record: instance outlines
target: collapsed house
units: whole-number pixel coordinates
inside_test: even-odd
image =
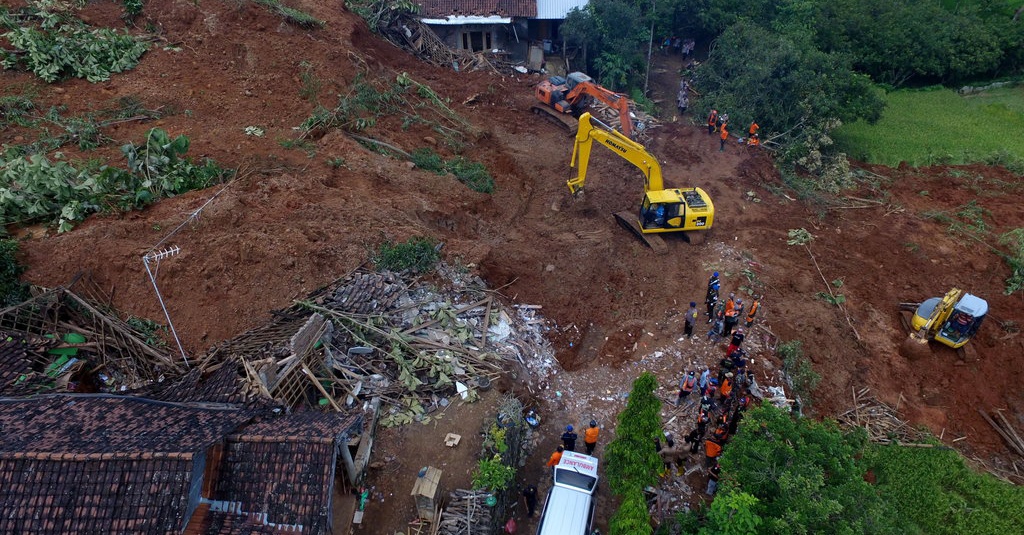
[[[366,467],[356,466],[352,450],[363,438],[365,418],[362,405],[343,411],[292,410],[245,380],[245,368],[236,357],[203,369],[192,367],[143,341],[143,335],[97,304],[65,288],[45,291],[23,304],[0,311],[0,489],[0,533],[74,534],[113,533],[134,534],[329,533],[336,486],[353,487]]]
[[[164,351],[153,332],[142,332],[120,318],[83,279],[70,288],[47,290],[23,304],[0,311],[0,489],[0,533],[186,533],[191,535],[241,533],[328,533],[338,510],[334,495],[352,498],[368,467],[376,426],[427,422],[455,400],[471,401],[513,362],[539,371],[553,364],[553,353],[534,305],[506,309],[479,278],[448,266],[437,268],[452,286],[443,291],[416,277],[360,268],[274,314],[272,320],[192,359]]]

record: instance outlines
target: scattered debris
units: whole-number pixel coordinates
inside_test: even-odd
[[[994,414],[998,417],[998,422],[983,410],[978,409],[979,414],[983,417],[1004,440],[1013,452],[1024,457],[1024,441],[1005,417],[1000,410],[996,410]]]
[[[201,363],[207,368],[234,356],[242,360],[248,379],[266,394],[291,406],[307,405],[341,411],[371,397],[379,397],[386,404],[380,423],[387,426],[429,422],[441,418],[453,395],[466,402],[477,400],[479,391],[487,390],[513,360],[523,364],[541,359],[540,370],[553,364],[553,351],[542,333],[545,321],[537,317],[538,307],[506,307],[484,288],[483,282],[442,265],[438,270],[447,287],[442,289],[409,275],[390,272],[375,272],[360,268],[275,315],[273,322],[248,332],[215,348]]]
[[[867,430],[868,438],[873,442],[886,444],[891,443],[898,443],[902,445],[920,444],[925,437],[923,433],[907,424],[907,422],[900,418],[900,414],[897,410],[878,400],[871,394],[869,388],[863,388],[859,390],[853,389],[852,395],[853,407],[836,417],[839,423],[848,427],[859,427]]]

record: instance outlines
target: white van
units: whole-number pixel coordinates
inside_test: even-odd
[[[597,472],[598,462],[597,458],[570,451],[564,451],[559,463],[555,468],[553,485],[546,499],[538,529],[538,535],[590,535],[595,509],[594,494],[597,488],[598,476]]]

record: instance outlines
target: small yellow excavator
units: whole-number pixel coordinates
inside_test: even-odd
[[[934,340],[955,349],[963,347],[976,333],[988,312],[987,301],[957,288],[953,288],[942,297],[930,298],[921,303],[901,303],[900,308],[905,311],[914,311],[909,325],[912,331],[912,337],[922,342]]]
[[[583,193],[593,140],[597,141],[638,168],[644,175],[644,196],[638,212],[626,211],[614,214],[620,223],[639,237],[657,253],[662,254],[668,250],[658,233],[681,233],[690,244],[703,242],[703,232],[711,228],[714,220],[714,205],[708,194],[700,187],[674,188],[664,189],[661,167],[656,158],[645,150],[642,145],[594,118],[587,112],[580,117],[570,166],[578,170],[577,175],[566,183],[574,197]]]

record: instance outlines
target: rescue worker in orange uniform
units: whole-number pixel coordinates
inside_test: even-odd
[[[718,119],[718,113],[716,109],[712,109],[709,115],[707,122],[708,130],[708,134],[711,135],[715,130]]]
[[[705,445],[706,463],[709,468],[714,465],[717,459],[722,454],[722,443],[717,439],[713,437],[706,440]]]
[[[756,136],[757,136],[760,126],[755,121],[750,125],[749,130],[749,136],[752,138]]]
[[[720,152],[723,152],[727,141],[728,141],[728,134],[726,122],[721,125],[720,144]]]
[[[584,442],[586,449],[586,455],[593,455],[594,449],[595,449],[599,433],[599,428],[596,420],[590,420],[590,426],[585,430],[584,437]]]
[[[681,404],[684,399],[693,391],[696,385],[695,371],[690,371],[679,381],[679,391],[676,403],[677,406]]]
[[[547,467],[551,467],[553,472],[555,466],[559,463],[563,454],[564,448],[562,445],[558,446],[556,451],[552,453],[546,465]]]
[[[733,384],[732,373],[727,373],[719,389],[721,400],[723,404],[729,399],[733,390]]]
[[[760,307],[760,295],[755,294],[750,308],[747,314],[746,319],[745,326],[749,328],[751,326]]]

